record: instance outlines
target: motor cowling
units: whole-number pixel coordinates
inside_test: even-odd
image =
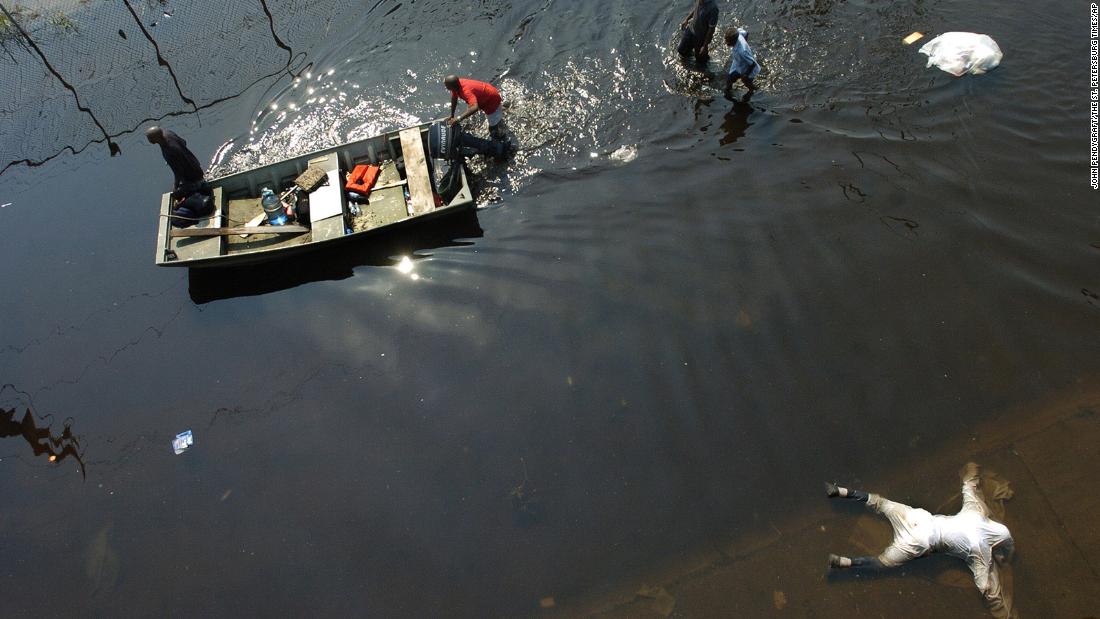
[[[428,141],[429,145],[430,157],[434,159],[449,160],[455,157],[458,140],[458,135],[461,130],[460,126],[456,123],[452,125],[448,125],[446,121],[437,121],[430,126],[429,131],[429,137]]]
[[[445,120],[433,123],[429,130],[429,144],[430,156],[434,159],[453,160],[451,159],[470,157],[476,155],[499,158],[506,154],[506,145],[500,142],[479,138],[463,131],[459,123],[448,125]]]
[[[429,155],[432,160],[432,173],[434,184],[444,203],[449,203],[462,187],[462,170],[465,164],[465,158],[477,155],[500,158],[505,155],[506,147],[503,143],[486,140],[465,133],[458,123],[448,124],[446,120],[433,123],[429,128],[428,143]]]
[[[461,129],[458,124],[448,125],[446,121],[438,121],[429,126],[428,147],[431,162],[432,180],[437,192],[445,205],[449,203],[461,189],[461,170],[464,164],[464,160],[458,146]]]

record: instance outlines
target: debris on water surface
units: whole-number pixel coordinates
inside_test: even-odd
[[[965,74],[980,75],[998,66],[1003,56],[1002,52],[997,43],[989,35],[966,32],[947,32],[936,37],[921,47],[917,52],[928,56],[927,67],[935,66],[946,72],[958,77]]]
[[[113,524],[108,523],[98,531],[86,550],[85,573],[93,589],[93,596],[100,593],[106,593],[113,590],[118,580],[120,564],[120,560],[110,541]]]
[[[907,45],[909,45],[924,37],[923,33],[919,32],[914,32],[903,38],[903,42]]]
[[[550,596],[541,598],[539,603],[540,607],[544,609],[554,608],[556,604],[554,597]]]
[[[180,455],[194,444],[192,430],[187,430],[176,435],[172,442],[172,446],[175,454]]]
[[[659,614],[666,617],[671,615],[676,603],[676,599],[664,587],[652,587],[644,585],[637,592],[638,597],[651,599],[650,607]]]
[[[744,309],[740,309],[736,318],[736,322],[739,327],[746,328],[752,326],[753,322],[751,315]]]
[[[528,525],[537,521],[540,515],[539,504],[534,497],[535,491],[528,477],[525,460],[521,458],[523,469],[523,481],[509,491],[508,495],[515,513],[517,523],[521,525]]]
[[[773,591],[773,601],[774,605],[777,610],[781,610],[785,608],[788,603],[787,598],[784,592],[779,590]]]
[[[628,163],[636,159],[638,154],[638,149],[636,145],[624,145],[619,148],[610,154],[610,158],[621,163]]]

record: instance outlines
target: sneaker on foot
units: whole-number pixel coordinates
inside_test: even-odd
[[[834,483],[830,482],[826,482],[826,490],[828,498],[834,498],[839,496],[839,487]]]

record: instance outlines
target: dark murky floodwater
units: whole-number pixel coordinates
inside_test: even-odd
[[[819,501],[822,478],[872,480],[880,466],[905,467],[947,436],[961,437],[1009,408],[1091,381],[1100,371],[1100,228],[1088,179],[1088,3],[853,2],[720,2],[723,25],[744,24],[767,73],[752,100],[733,103],[719,97],[720,79],[686,71],[669,56],[674,29],[690,2],[381,1],[374,7],[338,3],[306,29],[288,1],[248,9],[268,40],[266,6],[286,48],[237,58],[246,88],[218,92],[230,73],[203,72],[204,54],[162,51],[181,78],[178,89],[152,56],[157,93],[139,83],[88,105],[102,118],[125,115],[141,98],[166,92],[195,102],[156,110],[217,172],[227,172],[445,113],[444,74],[466,74],[500,83],[524,149],[510,166],[479,166],[483,205],[474,218],[273,269],[211,276],[152,266],[156,205],[171,176],[156,151],[131,132],[114,135],[121,157],[100,143],[37,166],[13,165],[0,178],[0,385],[0,614],[512,616],[536,612],[544,596],[564,603],[600,592],[721,539],[750,535]],[[986,76],[957,79],[932,68],[900,38],[915,30],[988,32],[1006,52],[1002,66]],[[173,456],[170,439],[189,427],[196,436],[191,452]],[[3,127],[4,142],[37,135],[34,124]],[[162,28],[191,9],[168,0]],[[1023,610],[1043,608],[1035,598],[1018,600]]]

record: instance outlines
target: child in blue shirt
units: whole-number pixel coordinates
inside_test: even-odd
[[[753,52],[746,40],[747,31],[740,28],[729,28],[725,33],[724,38],[727,45],[731,48],[729,69],[726,82],[725,91],[726,96],[730,96],[733,84],[739,79],[743,82],[750,92],[756,89],[753,83],[760,70],[760,66],[755,60]]]

